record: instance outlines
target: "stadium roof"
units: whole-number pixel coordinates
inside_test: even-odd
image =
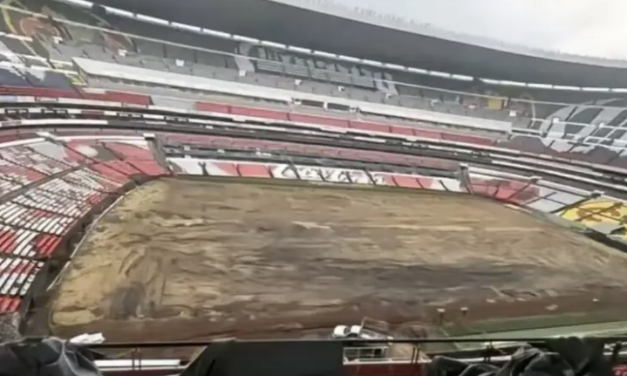
[[[311,11],[316,5],[313,1],[307,9],[267,0],[179,0],[175,8],[169,0],[98,0],[101,4],[178,22],[200,26],[212,29],[316,50],[420,68],[486,78],[523,82],[542,83],[588,87],[627,87],[627,62],[575,56],[552,54],[512,47],[498,46],[493,42],[471,40],[462,36],[435,36],[434,31],[427,29],[421,34],[347,19],[320,12]],[[389,25],[395,20],[387,20]]]

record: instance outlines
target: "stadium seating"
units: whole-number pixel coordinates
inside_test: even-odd
[[[342,114],[332,114],[326,113],[322,116],[314,114],[291,112],[270,111],[252,107],[226,105],[206,102],[198,102],[179,100],[175,104],[183,104],[187,108],[193,107],[198,110],[214,112],[219,112],[283,120],[290,120],[304,123],[324,125],[330,127],[341,127],[371,131],[381,131],[408,136],[412,135],[424,138],[466,143],[490,145],[495,144],[499,146],[532,153],[558,156],[568,159],[580,160],[603,165],[625,166],[625,160],[620,154],[620,146],[611,145],[612,137],[624,134],[619,132],[612,132],[605,137],[602,144],[591,144],[587,142],[591,137],[577,141],[568,139],[567,135],[549,131],[550,135],[559,137],[544,138],[540,135],[511,135],[509,140],[499,140],[448,131],[410,127],[410,123],[402,123],[403,126],[396,126],[389,123],[380,123],[349,120]],[[5,93],[37,95],[48,97],[54,97],[59,94],[70,97],[78,97],[127,103],[145,106],[153,102],[151,96],[109,91],[94,91],[84,88],[74,91],[62,91],[54,89],[45,89],[33,88],[25,89],[14,87],[5,89]],[[48,99],[42,98],[39,102],[44,104],[54,98]],[[603,131],[606,127],[600,127],[598,131]],[[557,127],[560,123],[552,125]],[[586,140],[586,144],[581,143]]]
[[[532,121],[526,128],[536,133],[532,135],[513,135],[507,140],[497,140],[452,132],[397,125],[375,121],[347,120],[342,113],[320,116],[311,114],[269,110],[244,106],[227,106],[210,103],[179,100],[175,102],[199,110],[292,121],[338,127],[473,144],[496,145],[517,150],[583,160],[599,164],[625,165],[618,149],[603,145],[616,138],[620,140],[624,133],[610,128],[622,125],[625,112],[608,110],[584,108],[569,109],[562,119],[583,122],[578,126],[562,122]],[[338,95],[335,91],[329,92],[323,82],[351,79],[352,89],[374,88],[375,93],[386,93],[376,85],[376,79],[385,79],[385,73],[367,73],[363,66],[342,66],[335,62],[321,57],[312,60],[291,52],[288,56],[270,48],[233,43],[221,38],[197,35],[182,31],[173,34],[158,26],[110,16],[109,22],[122,30],[143,30],[136,34],[151,33],[164,36],[164,40],[183,38],[177,41],[185,44],[210,43],[205,46],[223,51],[231,49],[266,61],[253,60],[255,71],[266,71],[258,76],[272,81],[278,78],[264,75],[279,66],[281,77],[319,78],[321,82],[311,81],[310,91]],[[185,68],[190,68],[192,73],[207,61],[207,66],[226,69],[211,71],[210,76],[261,84],[257,80],[249,81],[238,74],[226,73],[229,69],[245,70],[245,63],[237,60],[237,56],[209,54],[202,50],[191,50],[164,43],[151,42],[140,38],[115,37],[108,33],[101,33],[73,25],[68,30],[78,36],[71,43],[51,44],[47,47],[57,50],[67,48],[67,54],[58,56],[75,56],[77,52],[93,58],[110,57],[112,61],[145,66],[140,55],[152,56],[161,60],[152,60],[155,68],[186,73]],[[147,95],[130,94],[120,91],[95,91],[74,86],[66,74],[51,71],[38,75],[29,68],[7,67],[0,72],[13,87],[3,89],[8,94],[25,94],[40,97],[63,97],[113,101],[146,106],[157,102]],[[115,180],[136,170],[156,175],[163,172],[149,160],[146,164],[139,156],[133,162],[111,168],[102,164],[95,164],[90,168]],[[581,145],[571,140],[572,135],[583,133],[587,136],[586,140],[598,140],[598,145]],[[461,104],[453,92],[450,97],[444,92],[438,92],[432,99]],[[80,21],[86,12],[64,7],[59,14],[66,13]],[[18,189],[14,182],[6,181],[0,188],[8,193]],[[589,127],[587,123],[598,123],[597,117],[605,119],[610,127]],[[174,60],[186,60],[185,55],[194,61],[194,66],[181,65]],[[620,101],[606,101],[599,105],[623,105]],[[286,88],[301,90],[291,79]],[[480,101],[471,105],[477,107],[488,106]],[[373,99],[362,93],[358,97],[363,100]],[[328,72],[335,70],[342,72],[338,77]],[[130,54],[118,53],[125,47]],[[139,60],[134,61],[133,53],[138,53]],[[394,119],[398,123],[403,124],[403,119]],[[342,152],[332,151],[337,155],[342,156]],[[306,154],[307,147],[299,152]],[[332,153],[329,149],[320,152]],[[363,77],[369,78],[357,83]],[[49,28],[41,28],[47,33]],[[273,65],[277,60],[282,63]]]
[[[625,166],[625,160],[620,154],[620,148],[612,145],[600,145],[582,144],[586,139],[575,141],[566,139],[550,138],[543,138],[539,135],[512,135],[509,140],[501,140],[495,141],[488,138],[468,135],[460,135],[452,132],[428,130],[412,127],[410,131],[418,137],[477,144],[494,145],[532,153],[549,155],[574,160],[580,160],[602,165]],[[329,113],[325,113],[324,116],[294,113],[264,112],[265,111],[251,112],[234,111],[233,106],[202,102],[196,102],[195,108],[210,111],[216,111],[263,116],[268,115],[273,118],[277,116],[305,123],[322,124],[329,126],[340,126],[344,125],[358,130],[365,122],[348,122],[343,114],[339,117],[331,117]],[[150,96],[102,91],[92,92],[87,89],[82,89],[73,93],[79,95],[102,99],[117,99],[118,101],[135,103],[144,105],[153,102]],[[400,135],[407,135],[408,128],[395,126],[386,124],[387,129]],[[30,88],[26,93],[33,94],[42,94],[49,96],[58,92],[48,90],[42,93],[37,89],[35,93]],[[615,132],[608,136],[604,143],[606,144],[610,141],[612,136],[619,133]],[[9,92],[18,94],[23,91],[12,88]],[[186,105],[188,109],[195,103],[189,100]],[[364,130],[371,130],[366,123]],[[63,96],[69,93],[64,91]],[[176,103],[185,103],[182,100]]]
[[[154,39],[117,35],[72,25],[34,28],[33,34],[9,29],[31,39],[0,36],[0,137],[0,313],[21,313],[28,307],[31,296],[49,274],[51,260],[67,261],[77,238],[91,220],[127,190],[151,179],[172,174],[294,180],[457,193],[488,197],[520,210],[532,211],[552,221],[568,223],[623,243],[627,242],[624,209],[627,190],[611,190],[624,185],[627,172],[626,146],[627,102],[623,99],[597,99],[585,102],[585,94],[560,97],[567,104],[527,103],[416,86],[426,84],[453,90],[477,90],[470,82],[432,77],[354,62],[341,62],[323,56],[213,37],[109,15],[99,18],[55,2],[50,6],[56,13],[84,23],[115,28]],[[395,107],[401,116],[364,111],[359,106],[332,107],[333,103],[264,100],[252,95],[246,98],[146,83],[101,78],[60,62],[80,56],[119,64],[187,75],[182,86],[196,76]],[[181,126],[197,131],[229,126],[253,133],[262,129],[301,135],[335,137],[339,145],[294,143],[277,137],[273,140],[181,133]],[[513,128],[495,132],[433,120],[427,121],[403,116],[409,108],[456,115],[513,123]],[[378,151],[351,148],[357,140],[388,146]],[[154,143],[139,135],[143,127],[154,127]],[[186,48],[169,42],[198,46],[201,50]],[[459,161],[466,157],[472,161],[468,168]],[[538,179],[536,174],[555,178]]]
[[[53,88],[57,89],[74,90],[72,85],[64,74],[48,70],[47,71],[29,68],[25,68],[5,67],[0,70],[0,81],[5,86],[32,87]]]
[[[0,312],[18,312],[38,276],[45,274],[46,260],[53,258],[59,248],[66,246],[65,239],[70,231],[98,205],[108,198],[116,196],[124,185],[135,183],[135,176],[161,176],[169,173],[157,161],[147,142],[137,137],[90,136],[82,137],[71,136],[15,142],[0,146],[0,158],[7,171],[0,179],[11,184],[0,199],[0,279]],[[384,172],[371,169],[322,167],[307,165],[203,159],[186,157],[168,157],[168,163],[174,173],[183,174],[273,179],[290,179],[353,184],[376,185],[462,193],[466,192],[489,197],[569,220],[592,225],[582,213],[593,210],[595,201],[589,192],[547,182],[515,178],[492,170],[489,174],[471,168],[468,180],[397,172]],[[365,151],[354,152],[340,148],[309,146],[300,149],[290,143],[233,139],[225,137],[196,137],[170,133],[156,135],[163,144],[165,154],[176,148],[189,152],[196,145],[222,150],[230,149],[269,152],[276,151],[298,153],[305,155],[325,154],[332,159],[397,164],[453,171],[461,166],[455,163],[398,155]],[[601,213],[605,222],[622,226],[614,212]],[[603,197],[604,205],[618,205],[619,199]],[[582,211],[574,215],[571,208],[579,206]],[[611,236],[623,238],[623,234]]]
[[[564,208],[580,202],[588,202],[591,193],[548,182],[534,182],[527,180],[518,180],[507,177],[492,175],[471,171],[469,185],[458,179],[388,172],[378,172],[374,170],[366,170],[258,162],[241,162],[194,158],[184,158],[172,157],[168,159],[173,171],[178,174],[256,178],[289,179],[339,183],[344,184],[359,184],[454,192],[460,193],[465,192],[493,198],[504,202],[518,205],[547,214],[555,213]]]
[[[592,140],[596,139],[600,143],[608,136],[614,138],[622,138],[623,131],[615,131],[611,128],[595,129],[599,124],[603,125],[620,127],[625,122],[626,112],[607,106],[623,106],[622,100],[614,100],[596,101],[594,109],[588,105],[569,107],[540,104],[535,104],[532,115],[536,118],[550,117],[551,119],[559,116],[562,120],[561,124],[566,124],[562,121],[569,121],[573,124],[562,125],[564,137],[588,137]],[[422,108],[435,111],[440,111],[439,104],[434,107],[433,99],[437,103],[441,102],[453,106],[444,112],[455,113],[476,116],[483,116],[481,108],[490,108],[494,106],[488,99],[480,97],[474,97],[472,101],[465,96],[454,93],[447,94],[443,92],[438,93],[437,98],[432,98],[428,101],[429,105],[425,107],[415,103],[410,103],[412,99],[392,95],[391,99],[386,97],[382,99],[380,94],[386,94],[385,91],[375,90],[378,93],[375,98],[370,94],[356,94],[352,96],[356,99],[363,100],[372,100],[389,104],[400,105],[405,105],[416,108]],[[6,81],[18,85],[31,85],[39,79],[43,79],[41,85],[35,85],[43,88],[50,87],[71,87],[70,80],[62,74],[57,72],[47,72],[40,78],[36,73],[30,72],[22,72],[19,74],[15,73],[20,68],[9,68],[14,71],[9,73]],[[75,26],[69,29],[80,35],[80,38],[74,38],[74,41],[79,40],[86,40],[88,35],[91,39],[90,43],[109,43],[109,47],[102,45],[95,50],[101,49],[103,53],[113,53],[111,61],[115,61],[134,58],[130,55],[122,56],[111,51],[111,48],[121,48],[127,38],[113,38],[111,34],[106,33],[106,37],[102,36],[98,37],[94,31]],[[517,121],[518,126],[543,133],[560,132],[558,125],[545,121],[533,121],[528,124]],[[217,73],[212,71],[209,76],[215,78],[221,78],[257,84],[269,83],[269,80],[259,79],[248,80],[246,75],[242,76],[234,71],[228,74],[223,71],[217,71]],[[337,87],[333,86],[333,90],[321,89],[320,85],[325,84],[312,82],[313,87],[318,87],[318,89],[308,91],[337,96],[343,96],[343,91],[337,92]],[[154,68],[180,72],[185,72],[186,65],[180,66],[176,62],[172,65],[155,63]],[[184,32],[180,31],[179,34],[194,39],[213,41],[222,41],[229,42],[224,39],[207,36],[201,36],[188,32]],[[306,80],[302,85],[295,85],[294,80],[288,80],[289,85],[283,85],[278,84],[273,86],[287,88],[293,90],[303,90],[309,85]],[[158,26],[120,18],[117,22],[126,22],[134,25],[138,28],[147,27],[154,27],[163,29],[163,26]],[[65,7],[57,14],[67,13],[79,18],[83,15],[85,15],[85,11],[78,11],[74,10],[70,7]],[[318,63],[317,61],[306,61],[304,65],[311,66],[338,67],[337,63],[323,62]],[[524,109],[518,111],[516,106],[509,107],[509,111],[514,111],[521,114],[526,114],[531,111],[523,105]],[[305,60],[292,56],[287,58],[281,57],[278,59],[282,61],[298,61]],[[71,46],[67,46],[71,50],[64,56],[69,57],[76,56],[77,50]],[[135,49],[136,42],[142,38],[128,42],[126,46],[131,49]],[[501,119],[506,119],[511,118],[505,113],[508,111],[501,111],[501,115],[495,117]],[[276,53],[267,52],[258,52],[264,56],[280,56]],[[86,44],[82,43],[81,48],[93,49],[94,44]],[[173,48],[177,46],[165,44],[159,49],[165,51],[168,47]],[[265,77],[270,80],[280,80],[278,82],[283,82],[276,77],[267,77],[262,74],[258,77]],[[343,69],[342,67],[341,72],[354,72],[356,69]],[[177,51],[182,50],[189,52],[190,50],[177,47]],[[164,55],[163,59],[172,58],[173,54],[166,56]],[[57,47],[62,49],[63,44],[48,47]],[[256,50],[261,51],[260,46],[253,46]],[[333,80],[326,75],[324,81]],[[112,38],[118,42],[111,44],[110,42]],[[427,92],[430,90],[422,87],[422,91]],[[67,94],[75,96],[70,90]],[[469,107],[474,108],[469,113],[468,109]],[[594,127],[586,126],[593,123]],[[197,74],[192,70],[187,73],[192,73]],[[571,96],[563,95],[567,99]],[[100,55],[94,58],[103,58]],[[486,117],[491,118],[495,118],[491,115]],[[138,62],[142,61],[140,56]],[[238,48],[241,49],[241,42]],[[222,47],[217,49],[225,50]],[[353,89],[360,90],[358,87]],[[173,66],[177,68],[172,70]]]
[[[64,39],[61,43],[43,43],[44,57],[67,61],[74,57],[80,57],[178,73],[292,90],[322,95],[330,95],[351,99],[458,114],[467,114],[494,119],[506,119],[510,117],[509,112],[501,110],[506,102],[502,99],[490,102],[482,96],[467,100],[458,93],[437,92],[418,86],[398,85],[392,82],[405,74],[399,70],[391,73],[382,67],[364,66],[357,63],[332,61],[324,57],[299,56],[298,52],[275,51],[269,46],[252,46],[209,35],[200,35],[187,30],[174,30],[168,27],[110,15],[106,17],[110,22],[105,24],[136,35],[148,35],[151,39],[123,36],[86,29],[70,24],[64,25],[62,30],[44,18],[29,17],[42,25],[36,30],[46,33],[52,33],[56,39]],[[86,21],[94,16],[67,6],[53,4],[54,14],[60,20],[67,18],[92,24]],[[456,90],[470,90],[466,81],[446,79],[440,87],[454,86]],[[171,42],[213,49],[218,51],[184,48]],[[19,12],[7,10],[7,17],[24,17]],[[31,10],[39,11],[44,8],[36,1],[31,4]],[[236,56],[227,54],[232,52],[246,53]],[[422,76],[415,74],[407,76],[413,79]],[[255,54],[267,60],[256,60]],[[71,38],[61,38],[69,33]],[[427,81],[436,79],[429,76]],[[159,41],[172,41],[167,44]]]
[[[287,50],[267,44],[261,46],[244,41],[236,42],[224,37],[183,27],[178,28],[112,15],[95,15],[90,12],[59,3],[28,1],[27,5],[31,11],[51,13],[57,21],[70,20],[115,29],[134,34],[126,36],[81,27],[74,24],[51,24],[47,19],[28,16],[29,21],[38,23],[37,32],[45,34],[40,40],[50,41],[49,35],[64,39],[64,43],[38,43],[12,39],[6,48],[14,48],[15,52],[24,53],[24,49],[12,46],[29,45],[26,49],[48,58],[67,60],[75,56],[80,56],[161,70],[301,91],[422,109],[496,119],[511,119],[513,114],[518,117],[552,118],[563,105],[553,105],[538,102],[549,100],[570,103],[583,103],[587,106],[613,106],[613,104],[598,102],[599,98],[615,98],[624,96],[621,92],[603,93],[584,91],[529,90],[514,86],[482,84],[461,77],[421,72],[418,68],[411,71],[394,69],[381,65],[366,64],[357,59],[339,60],[295,48]],[[593,116],[594,110],[576,117],[571,121],[588,120],[597,125],[603,119]],[[35,31],[3,25],[7,32],[29,35]],[[19,20],[27,16],[16,11],[5,10],[7,20]],[[501,93],[494,97],[461,93],[465,91],[482,94]],[[430,86],[453,91],[431,89]],[[532,104],[526,99],[532,99],[537,102]],[[183,48],[185,44],[194,48]],[[236,52],[241,55],[228,55]]]
[[[372,151],[364,151],[345,148],[314,145],[302,145],[284,142],[266,141],[243,139],[234,139],[216,136],[206,137],[189,136],[176,134],[167,134],[162,137],[170,148],[180,145],[187,145],[192,147],[196,145],[209,145],[215,149],[258,150],[266,152],[277,152],[282,154],[310,156],[317,156],[335,159],[387,163],[402,166],[410,166],[455,171],[459,170],[459,163],[452,161],[432,158]]]
[[[203,75],[203,66],[232,69],[253,74],[253,80],[266,81],[274,76],[277,86],[283,81],[276,79],[277,74],[283,77],[306,78],[305,81],[330,82],[349,87],[372,89],[384,94],[395,95],[399,93],[406,98],[399,102],[407,103],[420,98],[422,103],[439,106],[438,102],[475,107],[502,107],[510,104],[504,99],[515,100],[521,96],[529,97],[529,90],[497,85],[491,87],[487,84],[479,85],[473,80],[451,75],[426,74],[418,69],[411,71],[392,69],[379,65],[368,65],[356,60],[336,60],[320,55],[312,55],[305,50],[277,48],[267,44],[261,46],[242,41],[238,42],[185,28],[175,29],[171,27],[106,14],[107,23],[97,22],[103,26],[113,28],[136,35],[153,36],[153,40],[132,37],[116,38],[130,55],[115,57],[120,60],[129,60],[132,64],[142,61],[131,55],[138,52],[154,59],[146,58],[146,64],[174,70],[197,70],[196,74]],[[603,96],[598,93],[563,91],[556,95],[546,90],[533,90],[532,95],[536,101],[556,100],[561,102],[578,103]],[[66,18],[92,25],[95,16],[86,11],[64,6],[63,9],[56,9],[54,14],[61,19]],[[99,43],[103,49],[111,45],[110,38],[94,37],[94,32],[80,32],[74,25],[70,31],[90,35],[90,43]],[[484,93],[500,93],[501,100],[489,100],[485,97],[460,95],[462,91]],[[316,90],[317,85],[304,82],[301,90]],[[42,11],[41,4],[28,2],[32,11]],[[184,48],[159,41],[166,41],[196,47],[200,49]],[[456,91],[450,92],[428,89],[434,87]],[[235,58],[227,53],[238,52],[240,56]],[[175,60],[187,62],[181,68]],[[251,77],[247,74],[240,78],[245,81]],[[605,97],[622,96],[614,93]],[[101,58],[100,51],[96,51],[97,58]],[[294,86],[293,80],[288,80],[289,84]],[[343,91],[334,93],[341,96]],[[83,37],[75,40],[88,40]],[[489,117],[490,110],[484,114]],[[448,108],[442,103],[443,110]],[[61,6],[54,4],[52,8]]]
[[[586,137],[596,143],[603,143],[609,136],[613,139],[622,139],[624,132],[620,131],[620,127],[624,121],[622,120],[626,113],[619,109],[613,107],[593,108],[577,106],[564,107],[570,115],[552,117],[550,121],[537,118],[529,120],[517,119],[514,124],[514,128],[524,133],[530,133],[546,137],[561,138]],[[370,115],[369,110],[365,110],[360,107],[360,114]],[[589,123],[577,123],[570,121],[573,119],[581,121],[586,121]],[[620,102],[615,101],[610,104],[617,104]],[[402,115],[397,115],[396,118],[402,118]],[[414,116],[407,114],[407,118]],[[194,82],[191,77],[189,82]],[[469,113],[465,113],[466,119]],[[576,117],[578,113],[582,116]],[[558,122],[554,119],[560,119]],[[307,106],[299,106],[303,108]]]
[[[0,144],[0,314],[19,311],[31,285],[42,270],[45,261],[54,257],[59,247],[68,247],[67,238],[77,225],[108,198],[119,196],[126,185],[133,185],[143,177],[157,177],[168,173],[155,160],[146,141],[140,138],[114,138],[108,137],[101,140],[87,139],[78,140],[61,138],[52,140],[36,139]]]
[[[614,239],[625,241],[625,233],[621,218],[623,214],[622,201],[608,197],[594,198],[591,192],[546,181],[539,181],[497,172],[471,168],[468,176],[468,180],[421,175],[389,172],[380,172],[370,169],[365,170],[307,165],[258,162],[229,161],[200,158],[188,158],[170,157],[168,160],[172,170],[177,174],[273,179],[284,179],[382,186],[411,189],[467,193],[483,196],[519,206],[544,215],[551,221],[569,221],[585,225]],[[611,226],[599,229],[599,223]]]
[[[127,38],[127,51],[137,51],[160,58],[179,59],[191,62],[190,55],[206,54],[222,62],[227,53],[238,53],[248,61],[238,63],[238,68],[245,70],[243,65],[253,66],[259,71],[271,73],[284,73],[288,70],[292,70],[296,76],[302,76],[304,71],[319,71],[326,82],[346,82],[346,79],[364,78],[369,88],[379,78],[389,78],[406,83],[462,91],[471,91],[476,88],[476,83],[459,76],[428,74],[417,69],[406,71],[373,64],[367,64],[356,59],[339,60],[320,54],[312,55],[309,50],[296,48],[286,49],[282,45],[274,46],[270,43],[259,45],[245,40],[233,41],[228,34],[220,33],[201,32],[198,28],[175,25],[166,25],[146,20],[142,21],[113,14],[96,14],[84,8],[77,8],[61,3],[51,3],[31,0],[26,3],[29,11],[51,14],[58,20],[68,20],[117,30],[135,35]],[[81,37],[76,39],[104,45],[108,42],[94,32],[88,32],[73,25],[68,25],[71,34],[78,33]],[[564,92],[559,95],[561,99],[573,103],[586,101],[586,94]],[[518,91],[516,87],[501,87],[503,97],[518,97],[511,93]],[[191,46],[199,49],[182,49],[161,41]],[[434,99],[442,99],[442,92],[435,92],[432,96],[427,89],[425,95],[430,96]],[[405,90],[413,89],[417,93],[421,93],[425,88],[418,86],[413,88],[405,86]],[[134,36],[151,36],[155,39],[150,41]],[[9,19],[19,16],[9,12]],[[224,67],[222,63],[208,65]],[[307,77],[316,76],[316,73],[309,73]],[[152,45],[141,49],[142,44]],[[498,92],[500,88],[495,86],[493,91]],[[538,100],[548,100],[540,96]],[[194,62],[200,62],[200,56]],[[200,49],[212,50],[206,52]]]

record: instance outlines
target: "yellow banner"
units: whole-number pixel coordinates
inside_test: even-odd
[[[623,228],[623,237],[625,232],[625,219],[627,219],[627,208],[622,201],[606,200],[599,200],[597,201],[588,201],[563,211],[559,214],[563,219],[581,223],[586,226],[591,228],[603,224],[613,226],[619,226]]]

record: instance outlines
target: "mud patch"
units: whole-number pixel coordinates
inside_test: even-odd
[[[211,335],[256,335],[274,327],[312,329],[355,322],[366,316],[397,323],[428,321],[437,306],[484,306],[481,312],[515,314],[516,309],[503,310],[499,304],[538,302],[539,309],[556,304],[557,297],[610,291],[619,295],[625,288],[626,256],[578,235],[492,202],[467,196],[441,195],[392,194],[375,190],[344,190],[303,186],[295,187],[178,180],[163,180],[138,188],[105,216],[73,262],[54,303],[52,320],[57,330],[103,331],[109,340],[158,339],[196,339]]]

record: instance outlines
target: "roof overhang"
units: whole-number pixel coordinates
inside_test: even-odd
[[[475,77],[524,82],[545,83],[586,87],[627,87],[627,63],[561,56],[542,57],[533,53],[520,53],[433,36],[423,35],[357,21],[267,0],[178,0],[175,8],[169,0],[98,0],[101,4],[165,19],[256,38],[338,54],[432,70],[461,74]]]

